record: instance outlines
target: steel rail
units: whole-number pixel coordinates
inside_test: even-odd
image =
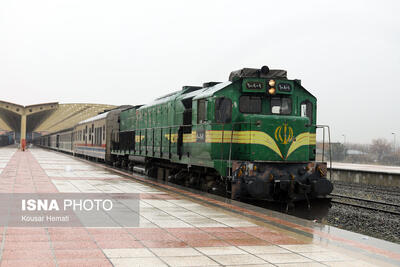
[[[382,188],[379,188],[379,186],[380,185],[376,185],[360,184],[361,185],[355,184],[347,184],[344,182],[335,182],[334,185],[336,187],[340,187],[345,189],[354,188],[361,188],[364,190],[362,191],[371,192],[376,192],[376,191],[393,194],[394,195],[400,195],[400,189],[394,190]],[[374,186],[378,187],[378,188],[373,188]]]
[[[385,205],[389,206],[396,207],[400,208],[400,206],[399,204],[389,203],[387,202],[374,200],[362,198],[353,197],[345,195],[332,193],[329,195],[337,197],[350,199],[355,200],[362,201],[366,202],[379,204],[381,205]]]
[[[331,203],[336,203],[349,206],[366,209],[369,210],[377,211],[385,213],[390,213],[388,214],[396,215],[400,216],[400,212],[389,210],[385,210],[385,209],[368,206],[353,203],[345,202],[347,201],[342,201],[335,199],[331,199]]]

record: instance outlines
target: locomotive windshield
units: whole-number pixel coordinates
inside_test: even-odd
[[[240,97],[239,102],[239,108],[240,112],[245,113],[261,113],[262,109],[262,100],[260,96],[250,96],[244,95]]]
[[[274,114],[287,115],[291,114],[292,108],[292,102],[290,98],[288,97],[275,97],[271,98],[271,113]]]

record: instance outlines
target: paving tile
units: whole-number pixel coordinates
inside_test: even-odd
[[[109,249],[128,248],[142,248],[143,246],[141,242],[133,240],[119,240],[117,241],[98,241],[96,242],[99,247],[103,249]]]
[[[103,249],[103,251],[107,257],[112,258],[125,258],[144,257],[154,257],[154,255],[149,249],[145,248],[129,248],[127,249]]]
[[[289,263],[275,264],[279,267],[321,267],[326,266],[326,265],[316,262],[308,262],[302,263],[296,262],[298,263]],[[343,266],[354,266],[352,265],[340,265]]]
[[[138,236],[148,234],[158,234],[158,233],[162,234],[166,233],[166,230],[159,228],[125,228],[128,232],[133,234],[134,236]]]
[[[245,254],[247,255],[233,255],[235,256],[229,255],[211,255],[210,257],[214,260],[223,265],[237,265],[256,264],[263,264],[267,263],[267,262],[253,255]]]
[[[61,260],[57,260],[57,266],[60,267],[74,267],[78,266],[83,267],[107,267],[112,266],[111,262],[107,259],[59,259]]]
[[[186,267],[193,266],[220,266],[220,264],[205,256],[183,256],[179,257],[161,257],[161,259],[171,266],[182,266]]]
[[[49,241],[49,236],[46,234],[25,235],[17,234],[13,234],[11,235],[6,235],[5,238],[6,241],[21,242],[42,242]]]
[[[323,261],[338,261],[353,260],[352,258],[344,254],[339,253],[331,251],[327,251],[329,252],[310,252],[298,253],[300,254],[311,259],[322,262]]]
[[[151,221],[158,226],[163,228],[178,227],[189,227],[187,228],[193,227],[193,226],[180,220],[179,220],[173,219],[175,220],[161,221]]]
[[[294,252],[328,252],[329,250],[322,245],[306,244],[302,244],[300,245],[280,245],[280,247],[281,247]]]
[[[246,233],[240,232],[215,232],[211,234],[215,235],[214,236],[220,239],[232,239],[230,240],[237,239],[251,239],[255,237]]]
[[[161,232],[157,233],[133,233],[134,237],[138,240],[144,240],[161,241],[179,241],[177,238],[170,234],[166,232]]]
[[[174,235],[176,234],[174,233],[204,233],[203,229],[201,228],[196,228],[192,227],[194,228],[166,228],[165,230],[169,232]]]
[[[45,259],[35,260],[31,259],[29,260],[23,259],[20,259],[16,260],[2,260],[1,263],[1,267],[47,267],[51,267],[56,266],[56,263],[51,259]]]
[[[328,261],[322,263],[326,266],[337,267],[347,266],[356,267],[375,267],[381,265],[379,264],[375,264],[360,260],[353,260],[349,261],[334,261],[330,262]]]
[[[278,246],[272,245],[268,245],[264,246],[240,246],[238,247],[252,254],[258,254],[277,253],[288,253],[289,251],[285,249]]]
[[[137,257],[135,258],[111,258],[110,260],[115,267],[131,267],[135,266],[146,267],[155,267],[155,266],[159,267],[168,266],[159,259],[155,257],[147,257],[139,258],[141,257]]]
[[[189,240],[185,241],[189,246],[194,247],[212,247],[229,246],[229,244],[228,243],[221,240],[214,239],[210,239],[208,240]]]
[[[100,249],[77,249],[75,250],[55,250],[54,253],[57,259],[57,260],[62,259],[94,259],[92,258],[99,259],[105,259],[105,257],[103,253]]]
[[[96,244],[96,243],[89,241],[53,241],[52,244],[53,249],[57,250],[58,249],[95,249],[99,247]]]
[[[202,227],[200,229],[206,232],[213,233],[217,233],[234,232],[238,232],[240,231],[236,229],[231,227]]]
[[[112,234],[118,235],[119,234],[124,234],[128,233],[127,228],[86,228],[87,232],[92,235]]]
[[[257,254],[257,256],[267,261],[268,262],[275,264],[276,263],[297,263],[308,262],[312,262],[312,260],[310,259],[294,253],[275,253],[273,254]]]
[[[7,228],[6,233],[6,235],[47,235],[46,229],[44,228],[35,227],[29,228],[22,227],[20,228]],[[0,233],[2,233],[3,229],[1,227],[0,229]]]
[[[186,243],[182,241],[163,241],[157,240],[159,241],[149,240],[143,240],[145,241],[141,241],[145,247],[152,248],[173,248],[186,247],[188,246],[187,243]]]
[[[285,234],[275,234],[271,233],[273,234],[254,234],[254,236],[265,241],[275,244],[280,245],[302,244],[306,243],[305,242],[301,240],[298,240],[292,237],[284,235]]]
[[[271,245],[271,243],[266,241],[254,238],[249,238],[251,239],[233,239],[223,240],[234,246],[256,246],[267,245]]]
[[[4,244],[4,246],[3,250],[44,250],[49,249],[51,248],[50,243],[49,241],[43,241],[35,242],[27,241],[29,242],[20,241],[14,242],[16,241],[7,241]]]
[[[248,254],[247,252],[242,250],[237,247],[232,246],[228,246],[226,247],[196,247],[196,249],[206,255],[229,255],[244,254]]]
[[[19,259],[33,260],[52,259],[53,257],[52,253],[50,249],[44,250],[30,250],[24,249],[26,250],[4,250],[2,254],[2,260],[21,260]]]
[[[175,235],[174,236],[180,239],[185,241],[198,240],[206,240],[217,239],[217,238],[207,233],[203,232],[191,233],[183,232],[177,232],[173,234]]]
[[[50,234],[50,239],[55,242],[58,241],[91,241],[92,239],[92,237],[88,234],[86,233],[81,235],[77,234]]]
[[[251,227],[235,227],[238,231],[242,231],[248,233],[254,234],[267,233],[277,233],[276,231],[263,227],[257,226],[253,226]]]
[[[124,234],[115,234],[111,233],[111,234],[106,233],[104,234],[94,234],[90,235],[90,238],[96,241],[106,241],[110,240],[115,241],[127,241],[136,240],[134,236],[128,233]]]
[[[52,228],[48,228],[48,233],[51,235],[87,235],[88,233],[85,227],[52,227]]]
[[[158,256],[162,257],[169,256],[199,256],[202,254],[196,250],[192,248],[186,247],[188,248],[152,248],[151,251]]]

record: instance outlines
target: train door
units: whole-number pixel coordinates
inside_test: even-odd
[[[315,133],[316,129],[314,125],[315,124],[313,120],[313,111],[314,113],[312,101],[306,100],[300,103],[300,113],[301,117],[305,117],[309,120],[307,124],[304,126],[306,126],[306,130],[310,133]],[[310,145],[309,148],[308,155],[309,153],[309,159],[311,160],[315,160],[315,155],[314,146]],[[311,144],[312,142],[311,137],[308,138],[310,138],[309,143]]]
[[[233,147],[233,141],[234,141],[233,137],[235,133],[235,124],[232,123],[232,99],[225,97],[220,97],[215,100],[215,122],[217,123],[216,128],[218,130],[217,139],[216,139],[219,144],[215,146],[216,150],[215,151],[217,158],[223,160],[229,159],[233,155],[232,151]]]
[[[91,131],[91,144],[93,147],[94,141],[94,124],[92,124]]]
[[[178,133],[177,151],[180,160],[184,154],[188,155],[190,157],[191,152],[190,147],[191,149],[191,144],[189,143],[185,147],[184,142],[184,135],[187,134],[187,135],[192,133],[192,101],[193,97],[192,97],[181,100],[184,107],[181,125],[179,128]]]
[[[88,141],[88,127],[86,124],[84,131],[84,137],[85,145],[87,145]]]

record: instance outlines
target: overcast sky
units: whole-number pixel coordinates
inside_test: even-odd
[[[347,142],[369,142],[378,136],[393,140],[392,132],[396,132],[400,142],[400,74],[400,1],[326,1],[322,0],[308,1],[224,1],[220,0],[204,1],[156,1],[48,0],[0,1],[0,99],[25,105],[54,101],[65,103],[83,102],[117,104],[144,104],[156,97],[179,89],[184,85],[199,85],[207,81],[227,81],[230,71],[246,67],[259,67],[263,65],[287,70],[289,78],[301,79],[303,85],[318,98],[318,123],[331,125],[333,141],[342,141],[345,133]]]

